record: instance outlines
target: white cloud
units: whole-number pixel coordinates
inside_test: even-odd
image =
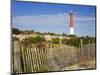
[[[64,13],[61,13],[57,14],[52,14],[40,15],[26,16],[21,16],[13,17],[12,19],[12,23],[13,25],[11,26],[23,29],[35,29],[37,31],[42,31],[46,32],[44,31],[60,32],[62,33],[63,32],[69,32],[70,19],[69,14]],[[95,33],[95,17],[91,16],[87,16],[75,15],[74,19],[75,25],[74,23],[75,29],[77,34],[84,33],[88,32],[89,34],[91,33]]]
[[[48,26],[57,25],[69,25],[69,14],[61,13],[61,14],[47,15],[43,15],[29,16],[23,16],[13,17],[12,21],[13,25],[16,25],[14,26],[19,25],[50,25]],[[84,16],[86,17],[82,16],[75,16],[74,20],[75,18],[75,23],[90,23],[95,22],[95,17],[88,17]]]
[[[86,24],[87,25],[87,24],[91,24],[92,23],[95,24],[94,22],[95,22],[95,17],[92,16],[75,16],[75,23],[82,25],[82,24]],[[81,24],[80,24],[81,23]]]
[[[23,16],[13,17],[12,21],[13,25],[51,25],[49,26],[54,25],[64,25],[62,24],[66,25],[64,24],[69,23],[69,16],[63,13],[63,14],[47,15],[43,15],[29,16]]]

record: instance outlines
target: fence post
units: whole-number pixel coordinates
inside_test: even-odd
[[[82,63],[84,61],[84,57],[83,46],[83,41],[84,40],[80,39],[80,59]]]

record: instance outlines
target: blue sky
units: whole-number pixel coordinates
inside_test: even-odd
[[[74,24],[75,34],[79,36],[84,36],[86,35],[95,36],[95,14],[96,10],[95,6],[86,6],[78,5],[62,4],[55,4],[43,3],[27,2],[23,2],[15,1],[13,2],[12,3],[12,26],[17,28],[25,30],[25,29],[29,29],[42,32],[49,32],[60,33],[64,33],[62,32],[69,34],[69,28],[70,30],[69,24],[70,26],[69,18],[70,20],[69,16],[69,12],[72,10],[74,14]]]

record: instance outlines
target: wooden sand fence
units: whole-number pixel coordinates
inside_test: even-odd
[[[95,44],[89,44],[91,45],[87,45],[80,47],[82,48],[77,48],[73,46],[69,46],[56,48],[41,48],[43,49],[35,48],[26,48],[22,46],[19,46],[20,47],[15,50],[18,50],[14,52],[13,57],[14,55],[13,59],[13,63],[12,68],[13,73],[25,73],[29,72],[27,73],[34,72],[41,72],[56,71],[62,71],[64,67],[79,63],[80,61],[80,59],[85,60],[89,60],[93,59],[94,56],[95,58]],[[18,46],[14,46],[17,47],[18,47]]]

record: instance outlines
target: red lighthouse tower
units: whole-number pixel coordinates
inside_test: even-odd
[[[74,33],[74,15],[72,11],[70,13],[70,34],[73,35]]]

